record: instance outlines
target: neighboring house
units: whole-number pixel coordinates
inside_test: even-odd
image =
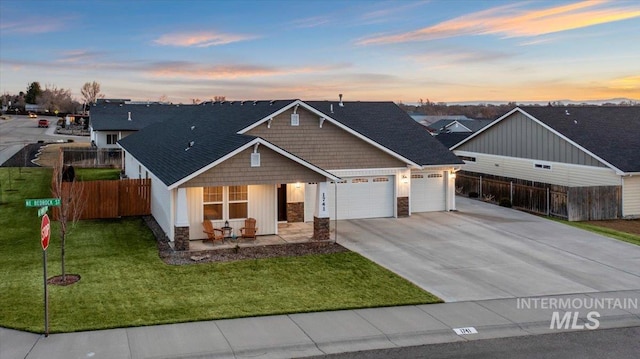
[[[125,152],[125,173],[132,178],[151,178],[151,204],[153,216],[178,250],[189,249],[189,240],[203,239],[202,220],[211,220],[217,228],[227,220],[236,233],[247,217],[257,218],[258,234],[277,234],[279,222],[314,222],[314,238],[329,239],[329,219],[346,219],[408,216],[415,212],[455,210],[455,173],[464,163],[431,136],[405,112],[392,102],[344,102],[281,100],[277,101],[250,101],[218,102],[178,107],[166,105],[150,106],[163,121],[152,124],[118,142]],[[131,111],[134,122],[141,105],[122,105],[118,119]]]
[[[441,119],[427,126],[429,132],[435,135],[446,133],[475,133],[492,122],[494,120],[484,119],[473,119],[462,116],[448,116],[451,117],[458,117],[456,118],[447,118]]]
[[[179,106],[173,106],[157,103],[136,103],[129,100],[121,99],[99,99],[97,103],[91,105],[90,110],[90,138],[93,144],[99,148],[118,148],[117,141],[151,124],[173,118],[180,112]]]
[[[540,107],[532,106],[515,108],[484,128],[452,147],[454,153],[465,160],[465,172],[470,172],[570,187],[617,186],[621,189],[621,217],[640,217],[640,107],[597,107],[593,106],[567,107]]]

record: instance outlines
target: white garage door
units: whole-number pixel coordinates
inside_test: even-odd
[[[623,177],[623,216],[628,216],[633,217],[640,216],[640,176],[633,176],[631,177]]]
[[[443,172],[412,172],[411,179],[411,195],[410,199],[411,203],[411,212],[419,212],[438,211],[445,210],[446,193],[445,190]]]
[[[394,176],[374,176],[372,177],[361,177],[345,178],[337,184],[338,198],[338,219],[350,219],[367,218],[390,217],[394,215],[395,202],[394,187]],[[307,184],[305,188],[305,221],[313,221],[314,208],[315,204],[316,184]],[[329,208],[330,218],[334,219],[335,215],[335,209],[334,204],[336,183],[329,183],[328,188]]]

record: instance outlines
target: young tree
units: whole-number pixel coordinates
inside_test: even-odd
[[[63,154],[61,149],[59,160],[55,164],[53,168],[52,181],[52,197],[61,199],[61,204],[57,209],[57,219],[60,225],[61,253],[61,266],[62,282],[66,284],[65,255],[65,243],[70,231],[75,227],[86,207],[86,198],[84,198],[84,185],[81,181],[77,181],[73,173],[73,167],[65,167],[63,164]]]
[[[105,96],[100,93],[100,84],[95,81],[91,82],[87,82],[82,86],[81,90],[81,94],[85,103],[86,104],[90,104],[95,103],[98,98],[102,98]]]
[[[70,113],[74,113],[78,105],[78,104],[71,96],[71,91],[68,89],[60,89],[53,85],[45,85],[45,89],[38,98],[37,103],[42,106],[50,112],[54,112],[58,111]]]

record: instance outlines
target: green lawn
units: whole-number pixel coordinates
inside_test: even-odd
[[[76,177],[82,181],[108,180],[116,180],[120,178],[120,170],[108,168],[104,169],[88,169],[80,168],[75,170]]]
[[[572,222],[552,217],[548,217],[548,218],[561,223],[593,232],[605,236],[637,245],[640,245],[640,236],[631,233],[623,232],[608,228],[591,224],[579,222]]]
[[[354,253],[348,253],[176,266],[166,265],[159,259],[154,239],[140,218],[118,220],[82,221],[70,234],[67,240],[66,272],[82,275],[80,282],[67,287],[50,286],[50,329],[52,333],[86,330],[286,313],[440,302],[438,298],[420,289],[383,268]],[[0,214],[0,326],[43,333],[43,292],[42,253],[39,236],[40,221],[36,208],[24,208],[24,198],[49,198],[50,171],[46,169],[27,169],[27,180],[16,182],[18,191],[6,192],[9,169],[1,168],[0,175],[2,190]],[[48,250],[49,276],[60,274],[60,253],[58,227],[54,222],[51,245]]]

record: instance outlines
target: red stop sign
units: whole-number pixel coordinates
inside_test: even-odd
[[[46,250],[49,244],[50,236],[50,222],[49,218],[47,214],[44,214],[42,218],[41,227],[41,242],[43,250]]]

